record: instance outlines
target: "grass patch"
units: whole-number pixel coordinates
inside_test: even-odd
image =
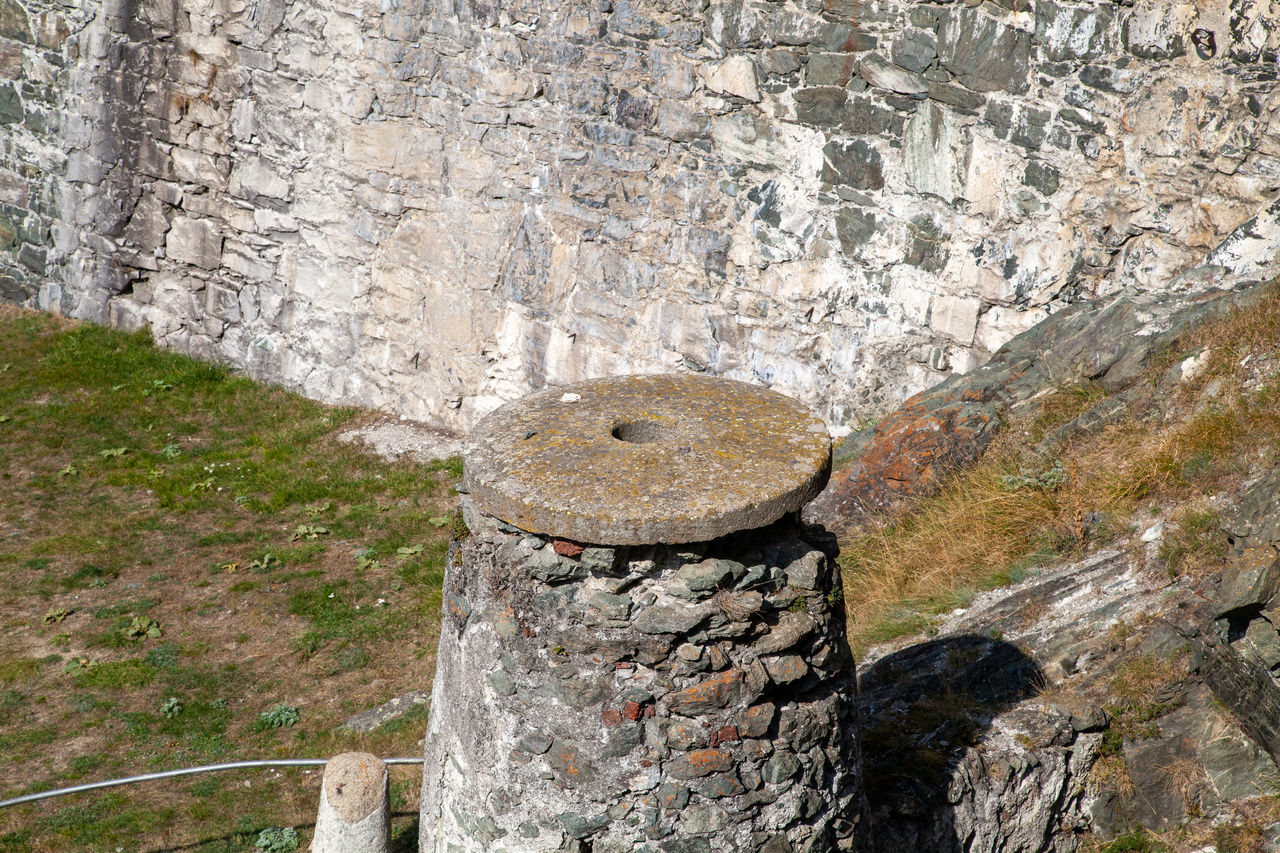
[[[60,584],[63,590],[68,590],[88,588],[97,584],[104,584],[117,577],[119,573],[118,570],[111,570],[92,564],[85,564],[61,579]]]
[[[1129,659],[1119,666],[1110,681],[1108,693],[1115,701],[1107,710],[1112,718],[1109,735],[1122,738],[1153,737],[1160,733],[1155,721],[1162,715],[1173,708],[1173,704],[1160,698],[1161,690],[1183,679],[1188,673],[1188,653],[1184,652],[1167,657],[1148,654]]]
[[[22,657],[0,662],[0,684],[8,685],[17,682],[24,682],[39,672],[42,666],[42,660]]]
[[[106,663],[84,669],[75,675],[75,685],[80,688],[92,688],[110,690],[132,689],[149,685],[155,678],[156,671],[155,667],[143,660],[125,660]]]
[[[1032,443],[1037,443],[1054,431],[1107,398],[1108,394],[1097,382],[1087,380],[1059,388],[1042,401],[1034,415],[1029,418],[1027,425],[1028,436]]]
[[[1113,840],[1095,848],[1096,853],[1172,853],[1173,848],[1149,833],[1144,829],[1139,828],[1130,831]]]
[[[920,502],[908,516],[874,525],[841,548],[853,644],[858,648],[922,626],[928,617],[964,603],[969,591],[993,584],[1034,562],[1033,556],[1070,550],[1077,542],[1070,524],[1073,514],[1068,496],[1057,491],[1034,488],[1011,488],[1006,480],[1026,468],[1017,458],[1006,455],[986,460],[968,472],[950,479],[938,495]]]
[[[1172,514],[1173,529],[1165,534],[1158,550],[1159,557],[1164,561],[1170,577],[1186,574],[1197,576],[1205,574],[1208,570],[1220,570],[1224,568],[1228,545],[1228,537],[1222,526],[1222,521],[1217,510],[1193,504],[1181,508]]]
[[[13,535],[0,540],[0,567],[10,630],[0,651],[0,796],[86,779],[237,758],[326,757],[354,748],[392,755],[415,755],[424,723],[360,734],[336,729],[347,715],[430,683],[446,530],[426,522],[452,512],[460,463],[388,463],[334,437],[367,414],[325,406],[153,346],[146,338],[5,307],[0,312],[5,369],[0,378],[0,505]],[[159,848],[244,851],[267,826],[307,826],[314,817],[317,775],[228,774],[212,786],[130,788],[127,802],[99,793],[0,811],[0,850],[67,851]],[[258,711],[281,703],[305,709],[296,725],[281,731],[255,731]],[[406,800],[417,797],[414,775],[395,772]],[[422,550],[406,560],[395,554],[406,543]],[[304,527],[329,533],[294,537]]]

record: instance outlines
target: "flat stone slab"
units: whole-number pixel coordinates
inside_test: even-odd
[[[524,530],[586,543],[626,545],[707,541],[732,532],[765,526],[810,501],[826,484],[830,467],[830,438],[825,424],[801,404],[775,392],[736,381],[705,376],[647,375],[606,378],[549,389],[502,406],[478,424],[465,443],[464,485],[484,512]]]
[[[400,718],[414,709],[429,702],[430,693],[426,691],[410,691],[377,707],[360,712],[345,721],[339,728],[347,731],[370,732],[392,720]]]

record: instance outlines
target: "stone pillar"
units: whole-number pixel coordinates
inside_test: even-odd
[[[797,510],[826,483],[831,448],[824,425],[792,400],[754,386],[706,377],[644,376],[601,380],[545,391],[497,410],[474,431],[468,445],[462,515],[450,547],[444,587],[443,622],[426,747],[421,817],[422,851],[591,851],[775,852],[855,850],[863,801],[856,728],[854,667],[845,637],[842,591],[832,536],[799,523]]]
[[[390,837],[390,818],[387,767],[382,760],[370,754],[353,752],[342,754],[328,761],[325,767],[315,831],[311,847],[312,853],[388,853]]]

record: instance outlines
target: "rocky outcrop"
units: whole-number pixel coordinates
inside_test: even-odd
[[[1059,430],[1050,440],[1062,440],[1103,425],[1110,417],[1123,413],[1129,400],[1119,393],[1132,387],[1155,356],[1174,345],[1201,322],[1253,304],[1276,290],[1276,283],[1244,283],[1239,290],[1128,292],[1109,298],[1075,305],[1051,317],[1009,342],[987,364],[963,376],[955,376],[911,398],[876,427],[851,437],[836,454],[849,464],[834,473],[824,493],[805,509],[808,517],[837,530],[847,529],[868,513],[891,508],[912,497],[929,493],[947,473],[975,461],[991,442],[1006,413],[1048,390],[1091,379],[1112,395]]]
[[[1158,831],[1193,821],[1229,825],[1280,781],[1276,762],[1260,744],[1253,721],[1274,717],[1274,697],[1259,705],[1259,689],[1237,689],[1231,673],[1244,671],[1239,655],[1224,678],[1222,648],[1206,656],[1201,638],[1214,607],[1212,588],[1185,578],[1174,582],[1142,556],[1148,545],[1137,537],[1082,560],[1056,567],[1013,587],[983,594],[940,624],[933,640],[910,639],[872,650],[861,663],[867,783],[874,850],[1001,851],[1070,851],[1085,837],[1109,839],[1138,826]]]
[[[0,298],[129,327],[146,326],[164,345],[232,364],[326,400],[360,402],[454,429],[537,387],[624,372],[694,370],[770,385],[803,399],[833,424],[853,427],[922,389],[981,364],[1014,334],[1084,298],[1112,295],[1132,286],[1161,289],[1212,251],[1220,285],[1261,275],[1277,245],[1272,188],[1280,168],[1274,60],[1280,34],[1271,5],[1253,0],[989,3],[734,0],[480,3],[158,0],[0,0]]]
[[[1243,493],[1227,528],[1231,547],[1230,562],[1221,579],[1221,585],[1213,605],[1214,626],[1196,638],[1206,680],[1219,699],[1237,709],[1243,729],[1274,759],[1280,762],[1280,633],[1277,594],[1280,589],[1280,470],[1273,470],[1262,476]]]
[[[930,850],[939,853],[1062,850],[1074,849],[1073,825],[1081,821],[1084,780],[1096,756],[1099,734],[1077,732],[1080,725],[1058,710],[1037,708],[1026,702],[1045,686],[1044,676],[1037,663],[1012,644],[977,635],[957,634],[915,645],[876,660],[860,677],[861,702],[867,722],[864,741],[868,791],[872,806],[871,851]]]

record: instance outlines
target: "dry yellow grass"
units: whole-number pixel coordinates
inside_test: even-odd
[[[920,501],[904,517],[874,520],[841,545],[851,637],[855,649],[925,627],[931,615],[964,603],[973,591],[1017,580],[1031,564],[1076,554],[1101,540],[1128,531],[1134,512],[1143,504],[1167,505],[1191,501],[1230,487],[1262,456],[1276,457],[1280,438],[1280,295],[1273,295],[1248,310],[1202,326],[1177,349],[1156,362],[1143,380],[1153,388],[1167,368],[1206,347],[1210,352],[1201,375],[1165,393],[1144,420],[1138,414],[1057,452],[1067,478],[1061,484],[1011,484],[1021,472],[1034,477],[1051,471],[1055,457],[1036,457],[1025,448],[1103,397],[1094,385],[1062,389],[1015,417],[979,464],[948,479],[937,495]]]

